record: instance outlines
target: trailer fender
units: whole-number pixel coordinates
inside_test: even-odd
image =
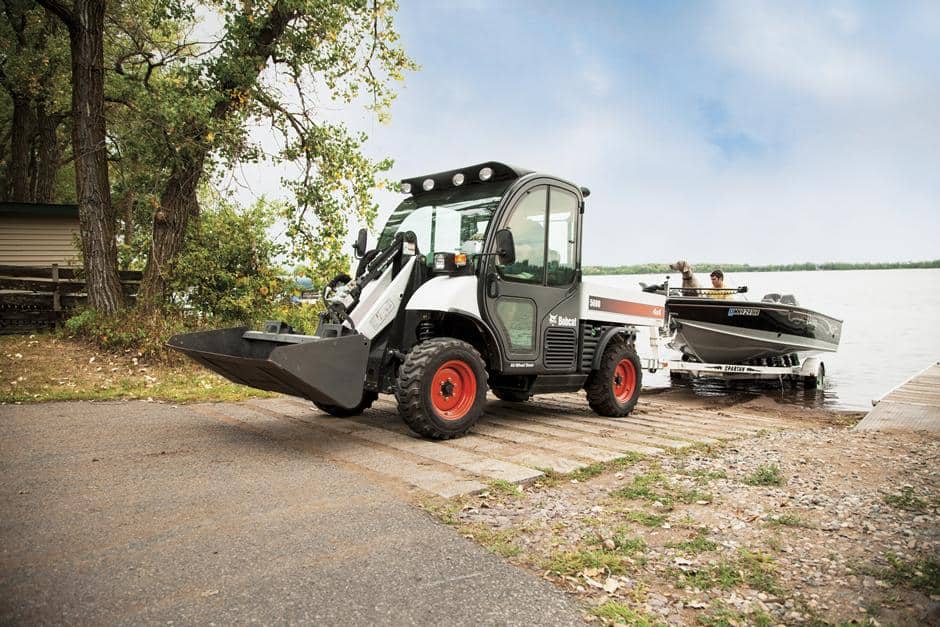
[[[635,330],[624,327],[613,327],[606,330],[602,335],[597,345],[592,361],[591,370],[597,370],[600,366],[601,360],[608,344],[616,337],[621,336],[629,340],[635,340],[636,336]]]

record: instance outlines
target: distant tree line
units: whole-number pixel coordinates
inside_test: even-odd
[[[701,273],[707,273],[716,268],[720,268],[725,272],[771,272],[794,271],[843,270],[906,269],[933,268],[940,268],[940,259],[935,260],[896,262],[868,262],[862,263],[834,262],[814,263],[810,262],[785,264],[756,265],[728,263],[699,263],[695,265]],[[611,266],[583,266],[584,275],[652,274],[668,274],[677,272],[670,269],[668,263],[647,263],[631,265]]]

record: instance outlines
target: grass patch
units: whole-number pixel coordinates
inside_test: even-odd
[[[668,517],[664,515],[656,515],[641,511],[630,511],[625,513],[624,514],[624,518],[629,521],[637,523],[643,526],[652,528],[661,527]]]
[[[785,513],[778,516],[770,517],[767,522],[767,526],[776,527],[784,526],[786,527],[813,528],[814,525],[809,521],[796,514],[790,513]]]
[[[591,610],[591,614],[600,618],[616,623],[620,623],[636,627],[657,627],[665,623],[658,622],[647,614],[633,609],[622,603],[610,601]]]
[[[598,568],[604,569],[611,574],[625,574],[630,571],[632,565],[628,557],[618,552],[601,550],[566,551],[553,556],[543,565],[543,569],[559,575],[574,576],[586,569]]]
[[[234,384],[190,361],[164,362],[149,362],[132,350],[109,352],[93,348],[82,342],[47,334],[0,337],[0,402],[46,402],[51,401],[151,399],[175,402],[234,401],[278,396],[272,393]]]
[[[678,491],[675,495],[676,500],[686,504],[693,504],[701,501],[710,502],[713,500],[713,495],[707,492],[703,492],[695,489],[684,489]]]
[[[634,476],[630,484],[611,493],[612,497],[634,500],[643,500],[660,503],[668,510],[672,509],[675,502],[690,504],[702,501],[710,502],[713,498],[711,494],[694,489],[679,488],[671,484],[664,474],[656,468],[647,473]]]
[[[764,466],[762,465],[753,473],[744,478],[744,483],[754,486],[779,486],[784,485],[785,481],[778,466],[774,465]]]
[[[771,627],[777,623],[770,614],[760,611],[747,615],[732,609],[724,607],[709,609],[709,612],[698,617],[697,624],[707,627],[736,627],[742,625],[753,625],[756,627]]]
[[[666,483],[666,477],[659,471],[653,471],[648,473],[635,476],[629,485],[612,492],[613,496],[626,499],[637,500],[659,501],[666,505],[672,505],[672,498],[667,494],[657,489]]]
[[[869,568],[862,570],[863,574],[867,574],[883,580],[894,585],[917,590],[927,595],[935,595],[940,594],[940,561],[932,557],[927,557],[909,561],[889,553],[884,556],[888,564],[888,568]]]
[[[782,551],[783,545],[782,539],[780,535],[775,533],[766,538],[765,543],[767,547],[774,551],[778,553]]]
[[[667,451],[670,456],[681,459],[694,456],[704,458],[713,458],[718,456],[722,452],[726,445],[726,441],[720,441],[716,443],[696,443],[680,448]]]
[[[675,549],[682,553],[692,555],[715,550],[718,548],[718,544],[708,539],[707,531],[700,531],[694,538],[682,542],[674,543],[667,543],[665,547]]]
[[[606,462],[595,463],[575,470],[568,473],[560,473],[550,468],[540,467],[534,468],[543,473],[543,477],[539,477],[536,481],[546,487],[554,487],[564,481],[576,480],[580,482],[588,480],[609,471],[620,471],[630,467],[645,458],[642,454],[630,452],[622,456]]]
[[[605,471],[605,466],[601,463],[596,463],[575,470],[568,474],[569,478],[574,480],[583,481],[592,478],[601,474]]]
[[[645,551],[647,547],[645,541],[640,538],[631,537],[629,527],[620,527],[613,537],[616,548],[619,552],[625,555],[633,555],[637,553]]]
[[[893,507],[907,511],[924,513],[928,511],[929,507],[927,502],[923,499],[915,495],[913,487],[909,486],[904,486],[899,493],[883,495],[883,499],[885,503]]]
[[[678,472],[683,475],[695,478],[701,483],[706,483],[712,480],[725,479],[729,477],[724,470],[717,470],[719,471],[699,469],[691,470],[682,469]]]
[[[725,590],[745,585],[757,590],[773,594],[779,594],[780,588],[776,581],[772,559],[768,556],[742,548],[734,559],[725,559],[715,564],[709,565],[693,573],[680,573],[678,577],[678,586],[697,588],[703,590],[708,590],[716,587]]]
[[[493,494],[508,496],[520,496],[522,493],[521,487],[517,484],[501,479],[497,479],[488,483],[489,490]]]
[[[466,536],[470,537],[493,553],[502,557],[511,557],[522,553],[522,548],[514,543],[520,533],[518,529],[495,530],[491,529],[483,525],[474,525],[461,528],[461,533]]]
[[[444,523],[450,525],[454,525],[459,523],[458,516],[461,511],[469,505],[469,498],[465,496],[459,496],[448,499],[444,499],[439,497],[429,497],[419,502],[420,507],[434,516]]]

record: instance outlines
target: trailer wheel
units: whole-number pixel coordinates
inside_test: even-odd
[[[805,377],[803,382],[804,386],[804,389],[822,389],[825,381],[825,366],[821,361],[814,376],[809,376]]]
[[[370,408],[374,401],[378,399],[378,393],[370,391],[364,391],[361,401],[354,408],[345,408],[340,406],[322,403],[315,401],[312,402],[320,410],[334,417],[348,417],[361,415],[365,410]]]
[[[597,413],[603,416],[616,417],[626,416],[636,405],[642,385],[642,370],[639,358],[632,345],[622,342],[609,344],[604,352],[598,369],[592,372],[585,385],[589,405]]]
[[[464,435],[477,421],[482,413],[487,387],[487,376],[484,362],[478,351],[466,342],[450,338],[433,338],[415,346],[408,354],[400,368],[396,394],[400,414],[408,426],[420,435],[436,439],[447,439]]]
[[[525,402],[532,396],[527,392],[513,389],[495,388],[491,389],[495,396],[501,400],[511,402]]]

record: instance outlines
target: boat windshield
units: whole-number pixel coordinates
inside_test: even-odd
[[[429,266],[433,264],[433,253],[438,252],[459,252],[467,241],[483,241],[494,211],[512,180],[471,185],[434,191],[407,198],[396,208],[387,221],[378,241],[378,250],[388,247],[397,233],[411,231],[416,234],[418,247]]]

